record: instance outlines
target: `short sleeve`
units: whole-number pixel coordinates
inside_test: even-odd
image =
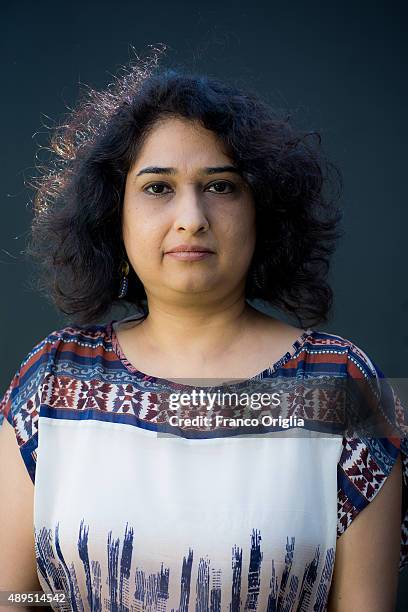
[[[368,357],[366,353],[354,345],[349,348],[347,371],[349,376],[355,378],[370,379],[369,385],[365,386],[365,398],[371,406],[380,404],[382,413],[388,416],[394,413],[394,422],[400,425],[398,436],[371,437],[348,435],[343,436],[340,458],[337,467],[337,507],[338,511],[337,526],[337,538],[345,531],[355,518],[374,498],[381,489],[401,452],[402,476],[401,533],[400,544],[400,572],[408,563],[408,440],[403,408],[401,402],[377,365]],[[371,398],[367,398],[368,388],[372,394]]]
[[[55,332],[37,344],[30,352],[21,364],[11,381],[0,403],[0,425],[1,427],[5,418],[14,429],[20,451],[31,480],[35,484],[35,474],[37,458],[39,412],[40,408],[44,381],[50,366],[52,351],[57,337]]]

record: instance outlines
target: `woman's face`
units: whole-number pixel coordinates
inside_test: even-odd
[[[249,186],[239,174],[223,167],[233,165],[231,159],[225,154],[216,134],[191,121],[177,118],[167,118],[156,123],[146,139],[137,159],[127,175],[124,200],[122,231],[129,262],[144,285],[147,296],[176,303],[185,302],[188,294],[191,303],[219,299],[230,293],[244,291],[246,276],[255,247],[255,206]],[[185,259],[186,255],[173,256],[168,251],[180,245],[196,245],[210,249],[212,253],[198,259]]]

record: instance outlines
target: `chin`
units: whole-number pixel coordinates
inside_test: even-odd
[[[215,287],[216,283],[214,277],[210,279],[194,279],[192,278],[183,280],[179,279],[180,280],[170,283],[169,284],[169,279],[167,279],[166,286],[171,289],[185,293],[197,293],[210,290]]]

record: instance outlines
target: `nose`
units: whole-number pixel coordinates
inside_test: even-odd
[[[188,232],[194,234],[200,231],[206,231],[209,227],[209,222],[205,205],[200,197],[200,195],[192,189],[190,189],[179,195],[175,210],[174,229],[177,231],[183,230]]]

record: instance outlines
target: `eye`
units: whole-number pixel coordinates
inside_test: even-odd
[[[160,188],[159,189],[166,186],[166,184],[164,183],[154,183],[145,187],[144,191],[154,196],[159,196],[163,195],[163,192],[161,191],[157,191],[156,188]],[[153,192],[147,191],[152,188],[154,188]]]
[[[213,183],[208,187],[217,187],[221,186],[221,187],[225,186],[230,188],[230,191],[221,190],[221,191],[216,190],[215,193],[222,194],[232,193],[235,189],[235,185],[227,181],[218,181]]]
[[[234,185],[228,181],[224,181],[220,180],[213,183],[207,188],[209,189],[213,187],[215,188],[215,193],[222,195],[232,193],[235,191],[235,185]],[[166,185],[166,183],[157,182],[159,183],[153,183],[149,185],[144,188],[144,192],[155,197],[159,197],[169,192],[163,191],[162,190]],[[225,187],[230,188],[226,191]]]

